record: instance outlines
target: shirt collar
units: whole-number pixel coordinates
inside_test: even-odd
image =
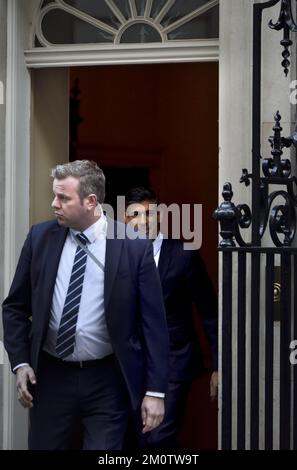
[[[72,241],[75,241],[75,236],[79,233],[84,233],[84,234],[88,239],[90,243],[94,243],[97,239],[106,239],[107,227],[107,222],[106,217],[101,208],[101,215],[99,219],[93,224],[85,230],[82,232],[72,229],[70,229],[70,233],[71,235]]]

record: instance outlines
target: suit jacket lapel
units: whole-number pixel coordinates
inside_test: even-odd
[[[169,267],[171,256],[172,247],[173,247],[172,243],[169,242],[171,241],[167,239],[163,239],[160,254],[158,266],[161,282],[163,283]]]
[[[44,284],[45,288],[43,297],[45,306],[44,311],[50,313],[50,309],[52,302],[53,293],[55,285],[57,274],[59,264],[61,255],[68,232],[68,229],[56,225],[49,234],[48,239],[46,250],[44,258],[45,262],[44,271]]]
[[[105,312],[107,309],[116,275],[118,269],[119,261],[123,243],[124,232],[122,226],[117,224],[111,219],[107,216],[107,234],[106,245],[105,266],[104,289],[104,298]]]

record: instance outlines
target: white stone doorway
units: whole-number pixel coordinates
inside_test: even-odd
[[[79,47],[53,48],[30,51],[32,40],[32,26],[35,27],[36,16],[41,5],[40,1],[32,0],[25,2],[10,0],[8,3],[7,54],[6,123],[6,157],[5,229],[4,292],[8,290],[22,244],[30,224],[30,214],[34,208],[30,207],[31,183],[37,166],[33,165],[34,159],[34,146],[39,146],[34,140],[31,127],[33,121],[32,84],[34,87],[34,78],[29,68],[61,67],[55,78],[65,85],[64,67],[70,65],[121,64],[200,62],[218,61],[218,40],[194,42],[180,42],[172,44],[146,44],[134,46],[130,44],[107,48],[93,47],[83,48]],[[27,414],[20,408],[15,395],[15,383],[6,357],[4,357],[3,378],[3,449],[19,449],[26,448],[27,425]],[[56,154],[57,159],[66,149],[60,145]],[[169,2],[163,2],[165,7],[169,7]],[[48,69],[48,77],[54,72]],[[59,94],[59,88],[52,91]],[[216,6],[219,2],[209,2]]]

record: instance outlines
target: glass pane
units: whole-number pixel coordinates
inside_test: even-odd
[[[89,0],[63,0],[69,5],[76,8],[81,11],[115,28],[118,28],[120,25],[120,23],[113,13],[103,0],[99,1]]]
[[[37,37],[38,36],[35,36],[34,47],[42,47],[42,45],[39,41]]]
[[[42,30],[45,37],[48,41],[54,44],[74,44],[99,43],[114,42],[114,37],[110,33],[100,30],[93,26],[61,10],[56,9],[48,12],[43,19],[42,24]]]
[[[158,42],[162,42],[162,38],[156,30],[150,26],[146,24],[137,23],[129,27],[123,34],[121,38],[121,43],[145,43]]]
[[[156,17],[163,7],[167,2],[167,0],[154,0],[152,7],[151,13],[151,17],[154,18]]]
[[[179,19],[190,13],[194,11],[198,8],[210,2],[207,0],[176,0],[174,4],[167,13],[163,19],[161,23],[165,27],[173,23]]]
[[[137,12],[139,16],[143,16],[144,14],[146,4],[146,0],[135,0],[136,5],[137,9]]]
[[[217,6],[208,11],[202,15],[200,15],[189,22],[174,30],[168,34],[168,40],[194,39],[215,38],[219,38],[219,6]]]
[[[44,0],[42,4],[42,8],[49,4],[50,3],[52,3],[56,0]]]
[[[128,19],[131,17],[131,12],[128,0],[113,0],[114,2],[114,3],[122,13],[125,18]]]

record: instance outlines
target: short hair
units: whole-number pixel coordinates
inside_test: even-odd
[[[136,187],[131,189],[126,193],[125,198],[125,204],[126,208],[131,204],[136,203],[140,203],[147,200],[148,201],[155,204],[158,204],[158,198],[156,194],[152,189],[143,187]]]
[[[71,176],[72,177],[78,179],[79,183],[78,191],[81,201],[91,194],[95,194],[97,196],[97,200],[101,205],[104,201],[105,197],[105,177],[103,172],[96,162],[87,160],[77,160],[72,162],[57,165],[51,172],[51,176],[55,179],[61,180]]]

